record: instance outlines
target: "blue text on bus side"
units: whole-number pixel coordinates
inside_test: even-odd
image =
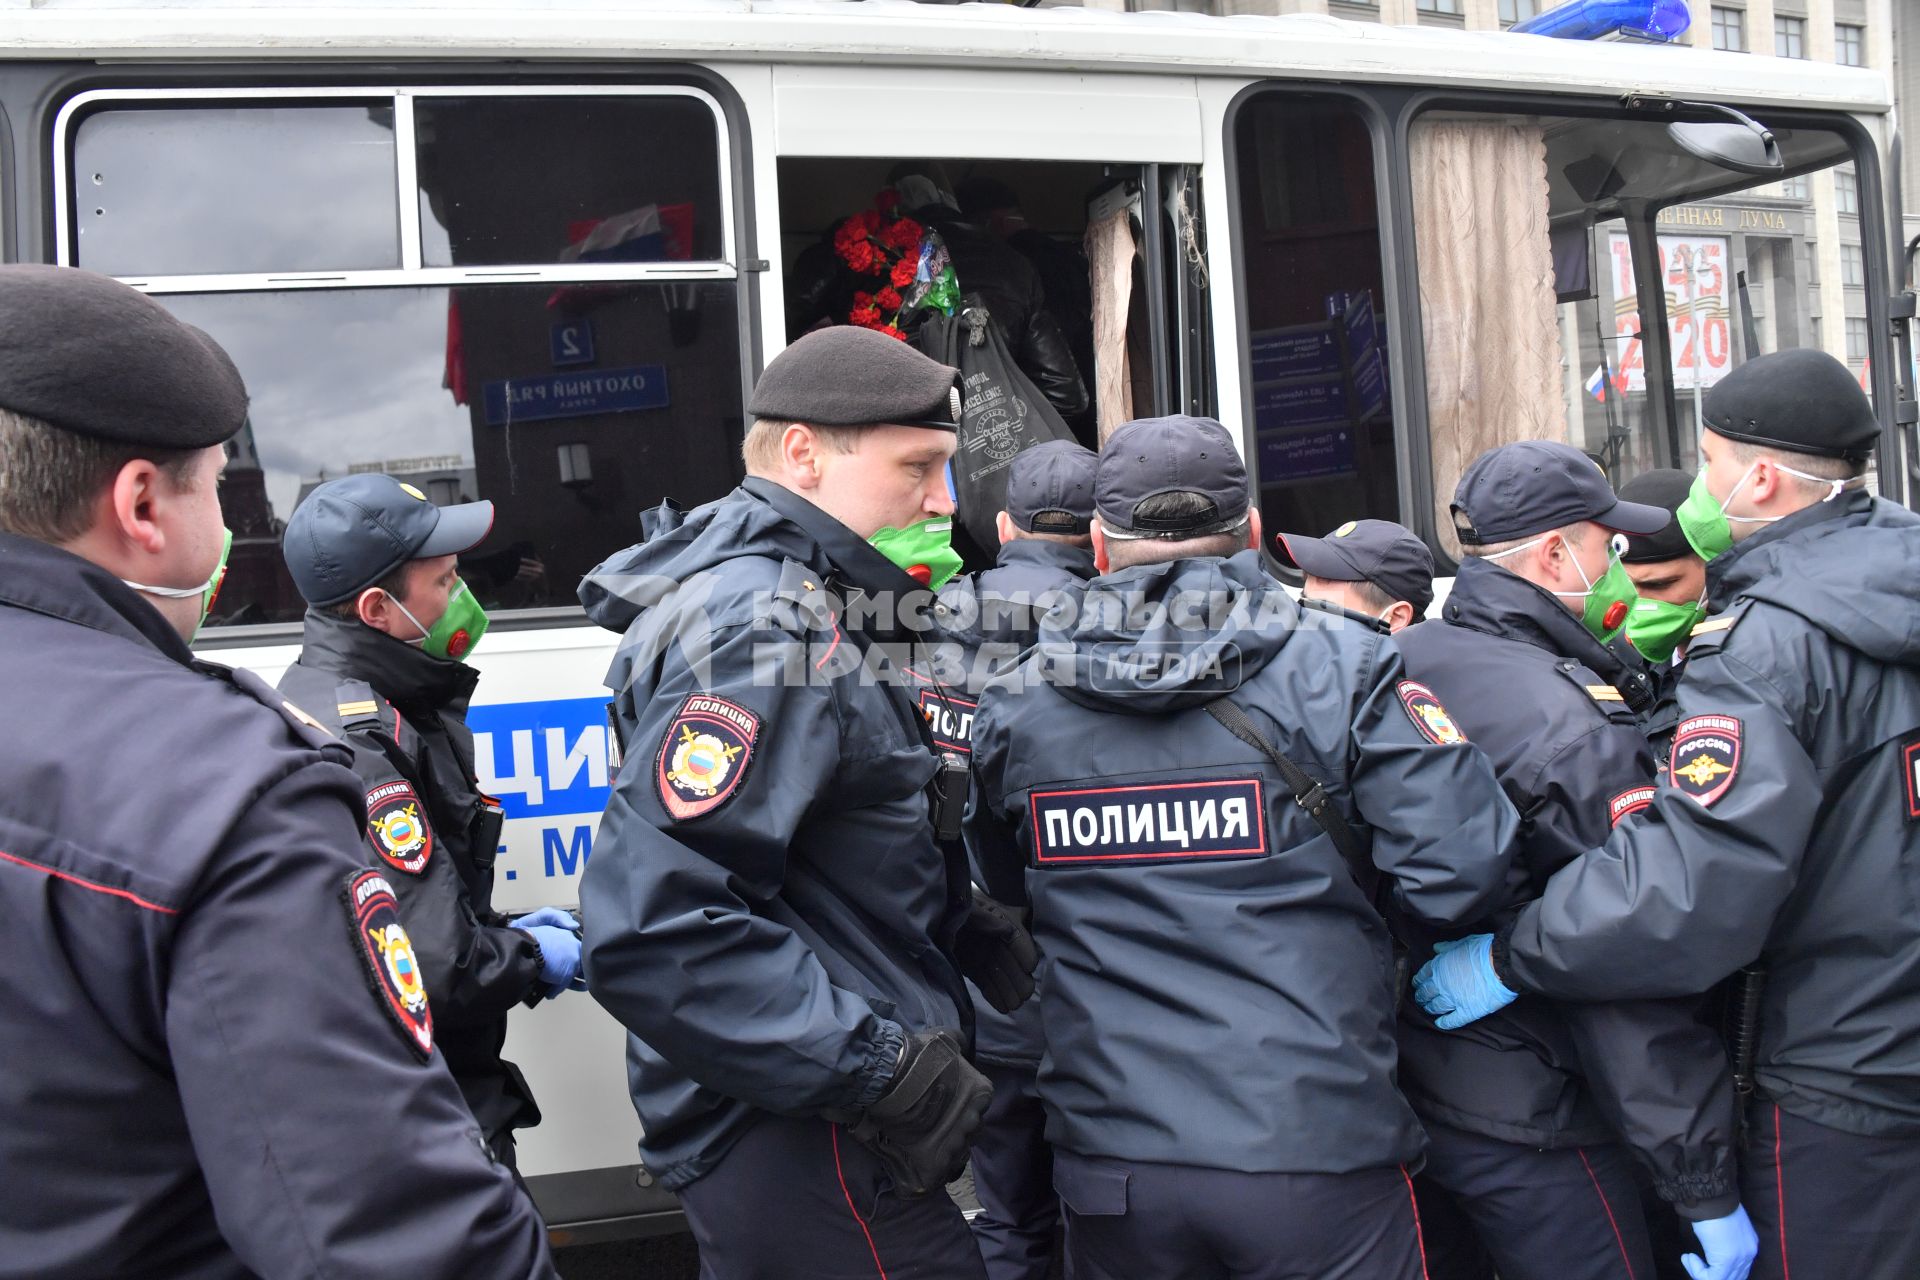
[[[481,789],[501,801],[506,818],[532,818],[602,812],[608,800],[610,775],[605,698],[585,698],[547,701],[475,705],[466,717],[474,735],[476,773]]]

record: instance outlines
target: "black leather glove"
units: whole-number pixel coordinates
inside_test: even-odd
[[[968,1157],[971,1138],[982,1122],[992,1091],[989,1081],[965,1060],[956,1033],[946,1030],[913,1032],[908,1038],[900,1062],[885,1092],[848,1131],[883,1162],[901,1194],[919,1195],[938,1190],[960,1175]]]
[[[1015,912],[974,887],[969,915],[960,927],[954,942],[955,958],[964,976],[973,981],[990,1004],[1001,1013],[1010,1013],[1024,1003],[1035,991],[1033,976],[1039,957],[1037,946]]]

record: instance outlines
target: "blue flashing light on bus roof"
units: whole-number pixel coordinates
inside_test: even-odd
[[[1566,39],[1589,40],[1619,38],[1672,43],[1690,28],[1691,17],[1685,0],[1570,0],[1566,3],[1512,25],[1510,31]]]

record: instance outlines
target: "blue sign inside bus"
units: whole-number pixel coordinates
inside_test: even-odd
[[[483,392],[487,424],[498,427],[513,422],[582,417],[663,408],[669,405],[668,382],[664,365],[646,365],[609,369],[585,370],[485,382]]]

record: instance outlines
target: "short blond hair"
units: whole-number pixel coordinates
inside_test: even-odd
[[[743,438],[742,455],[748,475],[767,477],[779,471],[781,442],[788,427],[805,426],[819,439],[828,451],[843,454],[854,454],[864,431],[863,427],[831,426],[771,419],[755,419]]]

